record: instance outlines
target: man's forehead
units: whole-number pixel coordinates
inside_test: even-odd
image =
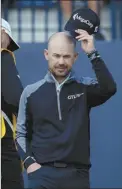
[[[73,48],[53,48],[49,51],[53,54],[66,55],[70,55],[74,52]]]
[[[65,43],[61,42],[63,43],[54,43],[50,46],[49,50],[53,52],[53,51],[58,52],[65,52],[69,53],[74,50],[74,48],[73,44],[69,44]]]
[[[71,56],[72,54],[73,53],[65,52],[52,52],[53,55],[57,55],[64,56],[68,55]]]

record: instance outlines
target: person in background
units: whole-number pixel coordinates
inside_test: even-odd
[[[66,19],[69,19],[70,15],[71,17],[72,11],[72,1],[68,0],[67,1],[61,0],[60,3],[60,5],[62,9],[64,16]]]
[[[1,178],[2,176],[1,183],[1,188],[4,189],[22,189],[24,188],[23,184],[22,171],[21,161],[18,155],[14,140],[16,127],[16,117],[18,113],[18,108],[19,104],[20,96],[23,90],[23,87],[21,83],[20,79],[15,63],[15,57],[13,53],[13,51],[19,49],[19,46],[15,41],[12,36],[11,32],[11,28],[9,24],[6,20],[2,19],[1,30],[1,123],[2,121],[1,128]]]
[[[103,5],[104,3],[105,2],[101,1],[91,0],[93,1],[89,0],[87,2],[79,2],[79,4],[80,6],[80,3],[82,3],[81,6],[83,6],[83,7],[87,5],[88,7],[89,8],[95,12],[99,17],[100,15],[100,9]],[[72,3],[76,3],[69,0],[67,1],[61,0],[60,3],[63,13],[66,19],[70,19],[69,18],[71,15],[73,10],[72,9]]]

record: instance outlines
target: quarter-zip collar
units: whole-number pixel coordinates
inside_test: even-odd
[[[62,88],[65,82],[66,83],[72,81],[74,79],[75,79],[74,73],[75,72],[71,71],[64,81],[61,83],[58,82],[50,71],[49,70],[44,79],[48,82],[53,83],[55,83],[56,88],[57,100],[57,104],[59,119],[61,122],[62,118],[61,107],[60,102],[60,93]]]
[[[56,89],[60,91],[64,83],[65,83],[69,80],[71,73],[71,71],[68,76],[66,78],[62,83],[59,83],[55,78],[52,73],[50,73],[55,83],[56,87]]]

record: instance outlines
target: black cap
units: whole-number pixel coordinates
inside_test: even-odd
[[[80,29],[86,30],[90,35],[97,33],[99,29],[100,23],[100,22],[99,18],[95,12],[88,8],[81,8],[76,10],[72,13],[72,14],[70,18],[67,22],[64,28],[65,30],[70,32],[70,33],[74,38],[78,35],[75,31],[75,30]]]

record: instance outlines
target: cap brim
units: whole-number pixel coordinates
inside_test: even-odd
[[[10,45],[8,46],[8,50],[14,51],[20,48],[20,47],[15,41],[11,35],[5,30],[5,31],[9,36],[11,39]]]

